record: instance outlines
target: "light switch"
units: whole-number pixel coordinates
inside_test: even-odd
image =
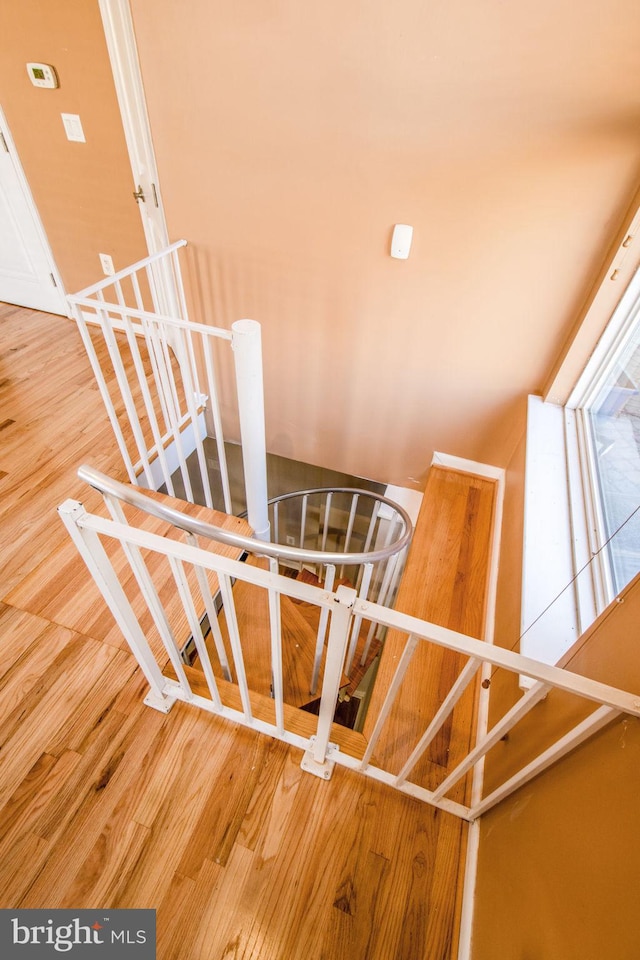
[[[61,115],[67,139],[71,141],[82,142],[86,142],[86,140],[79,115],[62,113]]]
[[[103,272],[107,276],[111,276],[115,274],[115,270],[112,257],[110,255],[102,253],[98,254]]]

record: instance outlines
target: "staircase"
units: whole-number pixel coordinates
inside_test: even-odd
[[[312,603],[281,594],[279,599],[282,634],[283,695],[285,704],[316,713],[320,700],[313,688],[321,688],[324,674],[324,661],[321,654],[317,664],[319,636],[324,637],[326,630],[320,609]],[[243,581],[237,581],[233,586],[235,613],[240,633],[247,638],[243,647],[244,663],[249,689],[265,696],[272,696],[270,630],[268,599],[260,588]],[[382,649],[382,640],[375,635],[369,638],[370,624],[361,624],[348,670],[341,678],[334,720],[353,729],[356,713],[349,714],[343,705],[350,701]],[[323,589],[327,582],[303,565],[300,569],[284,566],[281,572],[289,579]],[[226,614],[223,605],[218,617],[228,661],[232,661],[232,651]],[[244,562],[265,571],[269,569],[268,560],[248,554]],[[336,590],[341,586],[352,588],[355,576],[335,578],[330,589]],[[201,661],[194,644],[189,662],[192,667],[202,670]],[[209,632],[206,641],[210,656],[215,657],[214,645]],[[222,667],[213,668],[216,676],[223,677]],[[360,714],[360,725],[364,723],[364,714]],[[317,668],[315,685],[312,679]]]
[[[280,599],[280,609],[282,621],[283,687],[284,703],[294,707],[302,707],[312,698],[309,691],[313,670],[319,616],[306,617],[302,611],[303,606],[311,609],[309,605],[283,595]],[[250,689],[264,696],[272,696],[270,630],[268,598],[260,588],[242,581],[236,581],[233,588],[235,611],[240,632],[247,638],[243,650],[247,682]],[[220,614],[220,623],[226,649],[231,658],[231,647],[226,614],[223,607]],[[249,557],[245,563],[267,571],[269,565],[264,559]],[[192,666],[202,669],[197,657]]]
[[[360,628],[351,665],[341,684],[339,698],[340,702],[349,701],[357,691],[362,681],[380,654],[383,646],[382,640],[375,636],[368,643],[369,624],[363,624]],[[311,637],[315,640],[319,624],[318,610],[312,605],[296,599],[289,602],[299,610],[310,629],[306,634],[306,641],[309,645]],[[322,584],[317,575],[304,568],[300,571],[291,571],[288,575],[297,580],[320,587]],[[319,703],[319,698],[299,704],[304,710]],[[344,578],[338,580],[333,586],[352,586],[351,581]],[[346,726],[353,727],[353,722],[344,722]],[[355,722],[355,716],[350,719]],[[343,722],[338,718],[337,722]]]
[[[475,639],[465,615],[469,608],[484,604],[484,587],[475,597],[466,581],[456,579],[448,613],[439,624],[432,611],[440,606],[438,576],[427,605],[415,611],[391,609],[413,527],[404,509],[368,490],[308,489],[267,500],[259,329],[246,320],[231,332],[189,322],[177,258],[182,242],[70,299],[131,481],[126,485],[87,466],[78,471],[82,479],[101,492],[111,518],[89,513],[78,501],[66,501],[58,511],[115,619],[114,644],[129,643],[149,686],[145,704],[166,713],[179,700],[302,749],[302,769],[328,780],[337,763],[466,820],[474,820],[621,714],[640,716],[640,702],[632,694]],[[487,796],[482,796],[482,769],[485,755],[543,700],[561,705],[566,694],[596,705]],[[212,337],[233,344],[248,520],[233,516]],[[366,738],[335,721],[337,704],[356,694],[360,671],[372,672],[387,630],[393,639],[381,657],[383,683],[376,689],[374,714],[367,719]],[[494,674],[529,678],[531,686],[489,729],[488,690]],[[204,444],[205,435],[215,437],[223,504],[216,508]],[[464,554],[453,524],[441,524],[444,561]],[[491,493],[489,551],[497,551],[499,510]],[[197,505],[188,464],[190,455],[196,458],[205,505]],[[475,731],[475,743],[459,735],[455,719],[460,708]],[[99,359],[93,336],[103,337],[112,366],[107,375]],[[178,500],[172,478],[174,460],[189,504]],[[175,318],[158,314],[158,302],[177,304]],[[414,579],[424,587],[425,579],[413,565]],[[449,626],[454,610],[460,613],[459,625]],[[197,656],[184,658],[192,642]],[[158,299],[158,285],[167,282],[168,287]]]
[[[121,483],[85,465],[78,475],[101,494],[115,523],[178,542],[183,536],[191,547],[205,545],[207,552],[242,563],[242,571],[251,570],[301,586],[302,594],[264,589],[262,581],[220,575],[174,558],[163,564],[157,557],[152,564],[133,543],[122,543],[133,577],[117,565],[120,588],[112,580],[106,599],[115,615],[119,616],[126,632],[126,621],[139,616],[138,608],[123,616],[118,600],[130,600],[136,584],[147,603],[153,626],[150,636],[139,638],[165,671],[169,663],[179,682],[187,684],[184,664],[204,676],[214,702],[219,702],[218,684],[235,680],[247,703],[251,694],[278,699],[280,707],[311,709],[324,682],[329,611],[305,598],[341,589],[355,595],[352,584],[359,583],[362,597],[390,582],[383,567],[404,550],[410,533],[409,519],[399,513],[401,536],[379,549],[360,554],[351,552],[336,553],[255,541],[247,521],[156,492],[143,492],[134,486]],[[348,702],[382,647],[371,626],[367,636],[360,619],[354,623],[349,647],[354,651],[337,680],[336,717],[339,723]],[[350,494],[352,499],[368,497],[373,505],[367,516],[367,546],[375,545],[380,506],[391,503],[364,490]],[[315,515],[307,501],[321,493],[330,501],[335,491],[304,491],[306,522]],[[351,576],[335,578],[336,559]],[[327,508],[319,513],[325,525],[330,524],[332,513]],[[326,546],[328,540],[321,528],[312,536]],[[322,579],[307,568],[312,563],[324,574]],[[112,563],[115,554],[111,548],[102,559]],[[384,564],[375,581],[373,571],[380,564]],[[307,524],[302,540],[310,536]],[[290,495],[284,498],[289,503],[296,499]],[[356,528],[354,504],[352,528]]]

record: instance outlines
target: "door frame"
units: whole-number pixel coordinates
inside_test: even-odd
[[[102,18],[106,42],[131,165],[134,189],[142,188],[145,199],[138,203],[149,254],[155,254],[169,245],[169,241],[149,120],[129,0],[99,0],[99,7]]]
[[[46,233],[31,191],[9,126],[4,111],[0,104],[0,132],[5,142],[10,157],[24,198],[31,214],[37,234],[47,259],[51,275],[54,281],[53,287],[54,295],[59,301],[60,311],[41,311],[45,312],[55,312],[63,316],[70,316],[70,312],[66,297],[66,291],[59,271]]]

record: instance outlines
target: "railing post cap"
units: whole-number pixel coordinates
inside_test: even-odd
[[[353,607],[354,604],[357,598],[357,591],[354,589],[342,584],[338,586],[336,593],[336,599],[342,606]]]
[[[77,517],[86,513],[83,503],[72,499],[67,499],[57,507],[57,511],[60,515]]]
[[[233,322],[231,327],[233,334],[241,336],[260,336],[261,324],[255,320],[246,318],[244,319],[239,319]]]

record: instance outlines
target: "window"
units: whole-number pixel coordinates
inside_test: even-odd
[[[525,481],[524,544],[520,652],[548,663],[557,663],[576,640],[640,570],[640,269],[625,293],[564,408],[535,397],[529,397]]]
[[[586,513],[588,517],[590,554],[597,557],[598,590],[600,597],[596,613],[614,598],[640,570],[640,270],[629,287],[567,405],[568,409],[575,411],[578,446],[580,450]]]

